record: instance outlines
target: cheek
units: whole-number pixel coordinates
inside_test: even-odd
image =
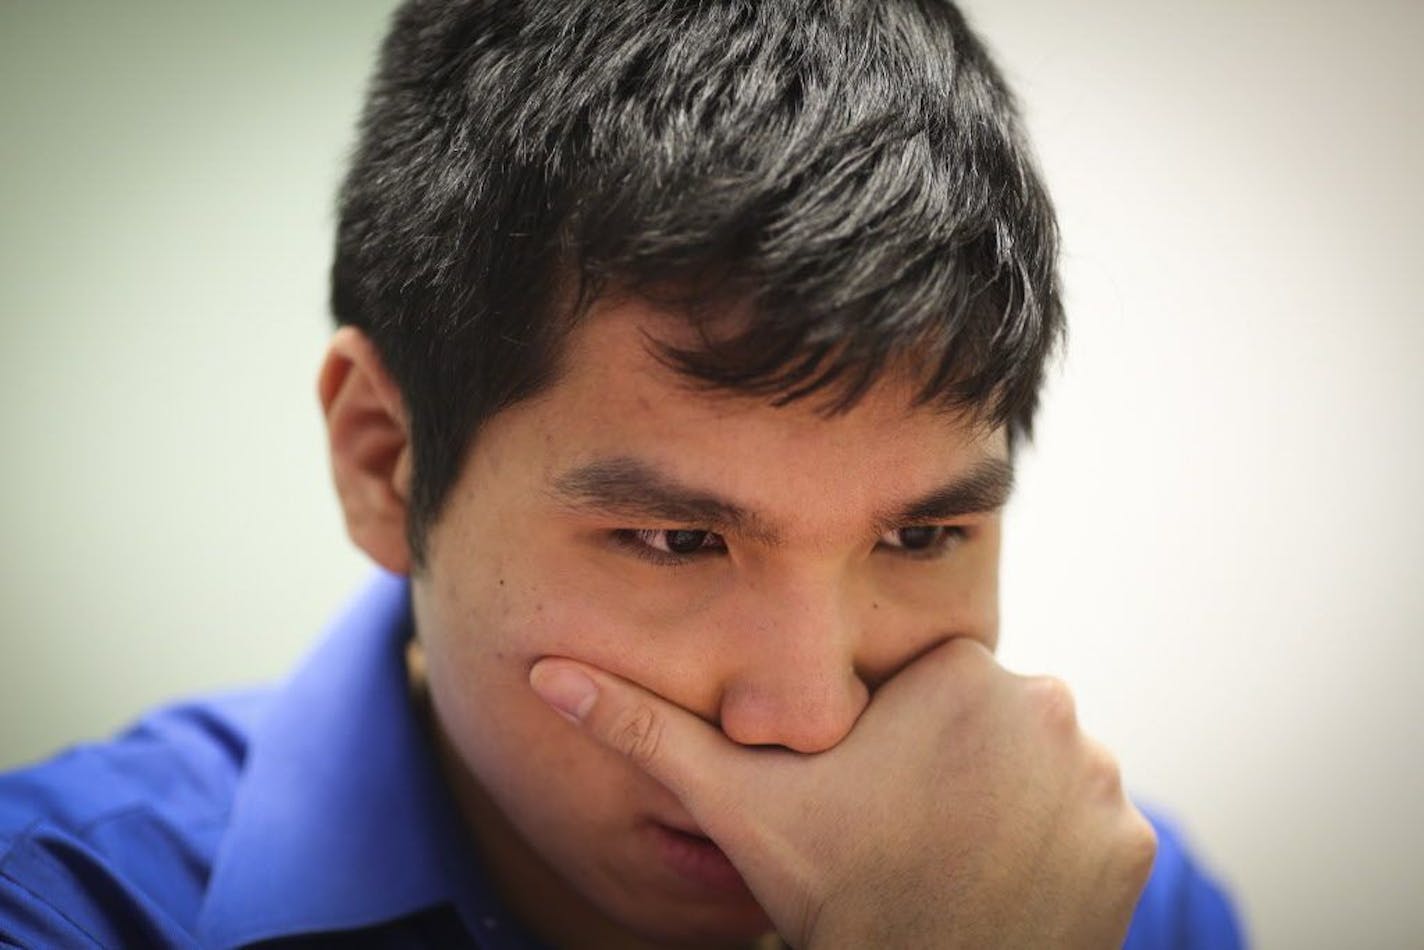
[[[457,576],[433,582],[429,600],[429,619],[420,621],[429,654],[445,666],[445,673],[461,676],[467,689],[532,697],[526,682],[529,669],[542,656],[567,656],[635,680],[655,670],[676,648],[678,624],[670,623],[655,591],[632,583],[628,572],[620,572],[563,539],[551,539],[548,543],[528,545],[488,556]]]
[[[999,629],[998,567],[999,563],[999,532],[997,526],[982,529],[974,541],[925,574],[903,570],[903,566],[887,563],[872,584],[869,608],[860,614],[867,637],[875,645],[876,666],[894,668],[929,646],[949,636],[975,638],[993,652],[997,645]]]
[[[996,522],[983,531],[980,539],[971,549],[962,570],[956,575],[953,601],[959,633],[981,640],[992,652],[997,645],[999,622],[999,592],[1000,528]]]
[[[592,550],[583,541],[560,538],[541,546],[541,556],[510,557],[503,586],[497,583],[484,609],[484,620],[507,659],[523,665],[524,671],[541,656],[560,655],[584,661],[613,673],[633,679],[658,667],[652,660],[670,662],[686,645],[686,633],[709,598],[682,578],[660,576],[638,564],[626,564],[618,555]]]
[[[425,648],[429,687],[439,721],[464,766],[527,838],[556,833],[571,842],[584,839],[595,828],[622,820],[627,801],[635,799],[636,782],[619,761],[566,722],[537,697],[528,686],[528,669],[538,657],[552,653],[579,655],[572,647],[587,635],[587,628],[554,583],[544,587],[517,583],[510,563],[502,576],[494,571],[484,578],[471,577],[465,586],[416,599],[417,620]]]
[[[966,550],[965,562],[955,576],[953,587],[952,608],[956,628],[954,632],[977,639],[992,651],[997,647],[999,624],[999,594],[1000,524],[996,521],[984,528],[976,542]]]

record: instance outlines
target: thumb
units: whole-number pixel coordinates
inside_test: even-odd
[[[739,787],[736,777],[748,751],[726,738],[718,729],[688,711],[631,682],[585,664],[562,658],[543,658],[531,668],[529,681],[536,694],[603,744],[626,757],[674,793],[703,826],[717,824],[716,817],[727,811],[729,803],[722,799],[727,790]]]

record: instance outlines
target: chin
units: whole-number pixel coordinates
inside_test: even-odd
[[[751,942],[774,930],[772,923],[761,908],[750,900],[745,907],[670,908],[657,914],[645,907],[623,923],[629,930],[646,939],[657,943],[693,947],[703,945]]]
[[[661,944],[692,946],[750,942],[774,929],[770,919],[740,877],[732,870],[733,880],[726,880],[728,867],[715,869],[710,886],[670,874],[630,875],[614,883],[606,879],[601,883],[614,885],[600,896],[604,912],[637,935]],[[693,866],[706,862],[705,847],[693,845]],[[683,842],[674,842],[675,857],[686,858]],[[653,840],[673,838],[664,833],[654,833]],[[718,851],[717,865],[727,861]]]

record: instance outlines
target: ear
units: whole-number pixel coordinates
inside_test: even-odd
[[[400,392],[390,377],[375,346],[363,332],[350,326],[339,329],[331,340],[318,377],[318,393],[327,428],[332,475],[349,534],[353,542],[383,568],[394,573],[409,574],[412,559],[406,534],[412,460],[408,419]]]

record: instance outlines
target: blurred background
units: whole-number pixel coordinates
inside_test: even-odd
[[[1424,3],[1030,1],[970,0],[964,4],[1016,86],[1062,221],[1072,341],[1050,384],[1036,446],[1024,460],[1005,553],[1003,660],[1022,672],[1056,672],[1074,685],[1086,728],[1119,754],[1130,789],[1178,818],[1201,858],[1236,894],[1253,940],[1266,947],[1404,947],[1424,944],[1424,704],[1415,678],[1424,666],[1424,316],[1416,287],[1423,264]],[[149,706],[173,697],[282,677],[367,569],[345,539],[328,481],[313,378],[329,328],[324,299],[336,184],[390,2],[5,2],[0,5],[0,440],[0,768],[32,760],[73,741],[104,736]]]

